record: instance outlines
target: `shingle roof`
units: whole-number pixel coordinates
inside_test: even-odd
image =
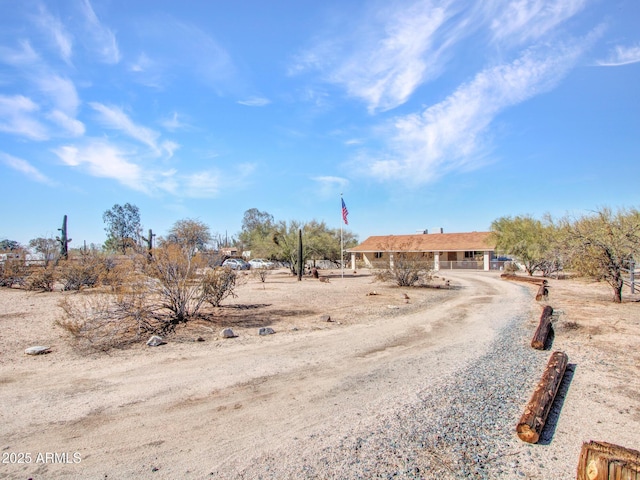
[[[491,232],[470,232],[466,233],[444,233],[378,236],[371,236],[359,245],[347,250],[351,252],[401,252],[464,251],[482,251],[495,249],[495,241],[491,241]]]

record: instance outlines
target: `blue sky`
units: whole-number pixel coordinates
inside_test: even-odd
[[[24,243],[38,236],[55,236],[66,213],[73,246],[106,240],[102,213],[117,203],[138,205],[144,227],[162,235],[179,219],[194,218],[207,223],[214,233],[234,235],[240,230],[243,213],[252,207],[272,214],[278,220],[323,220],[337,229],[341,222],[341,192],[350,212],[348,228],[364,240],[368,235],[400,234],[441,227],[447,232],[485,230],[501,215],[579,215],[603,206],[639,206],[640,200],[640,3],[636,0],[583,0],[267,1],[224,2],[149,0],[92,0],[26,1],[0,0],[0,185],[4,200],[0,236]]]

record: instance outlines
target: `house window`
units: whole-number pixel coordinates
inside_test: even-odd
[[[464,258],[467,259],[473,259],[474,257],[474,253],[476,252],[470,251],[465,251]]]
[[[374,254],[374,258],[378,259],[383,258],[383,252],[375,252]]]

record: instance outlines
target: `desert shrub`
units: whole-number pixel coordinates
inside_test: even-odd
[[[270,271],[266,268],[256,268],[251,270],[251,275],[258,279],[263,283],[265,283],[268,275],[270,274]]]
[[[398,256],[394,261],[393,268],[389,268],[378,270],[375,274],[375,279],[379,281],[392,282],[401,287],[409,287],[427,283],[431,280],[432,272],[430,265],[423,261],[409,257]]]
[[[170,315],[164,330],[171,330],[176,324],[184,322],[197,314],[205,300],[202,294],[201,279],[197,272],[201,270],[207,262],[202,256],[196,255],[192,256],[175,244],[168,243],[155,251],[152,260],[146,265],[146,272],[152,280],[148,283],[150,292],[157,303],[157,309],[167,311]]]
[[[126,290],[131,283],[136,281],[138,275],[142,268],[142,255],[120,259],[116,261],[113,256],[107,256],[102,260],[103,264],[99,281],[103,285],[110,287],[112,292],[117,293],[124,288]]]
[[[229,268],[219,267],[212,270],[208,270],[205,274],[202,280],[202,294],[206,301],[217,308],[225,298],[232,297],[236,297],[235,290],[243,277],[239,277],[235,271]]]
[[[147,289],[142,278],[138,279],[129,284],[128,288],[115,295],[101,293],[86,295],[64,297],[59,303],[64,314],[55,322],[70,334],[81,346],[101,350],[125,346],[140,339],[143,335],[158,332],[162,327],[152,306],[147,299]]]
[[[8,259],[3,262],[0,262],[0,286],[8,287],[10,288],[15,285],[23,285],[29,273],[29,269],[24,260],[22,259]]]
[[[79,290],[84,287],[94,287],[98,285],[105,269],[104,264],[100,256],[90,252],[59,263],[59,275],[65,291],[72,290]]]
[[[43,291],[50,292],[54,290],[55,285],[58,280],[58,273],[52,263],[50,263],[46,266],[38,267],[32,271],[25,281],[25,288],[34,291]]]

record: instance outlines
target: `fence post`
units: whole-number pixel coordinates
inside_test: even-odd
[[[635,262],[632,260],[630,263],[630,280],[631,294],[635,294]]]

